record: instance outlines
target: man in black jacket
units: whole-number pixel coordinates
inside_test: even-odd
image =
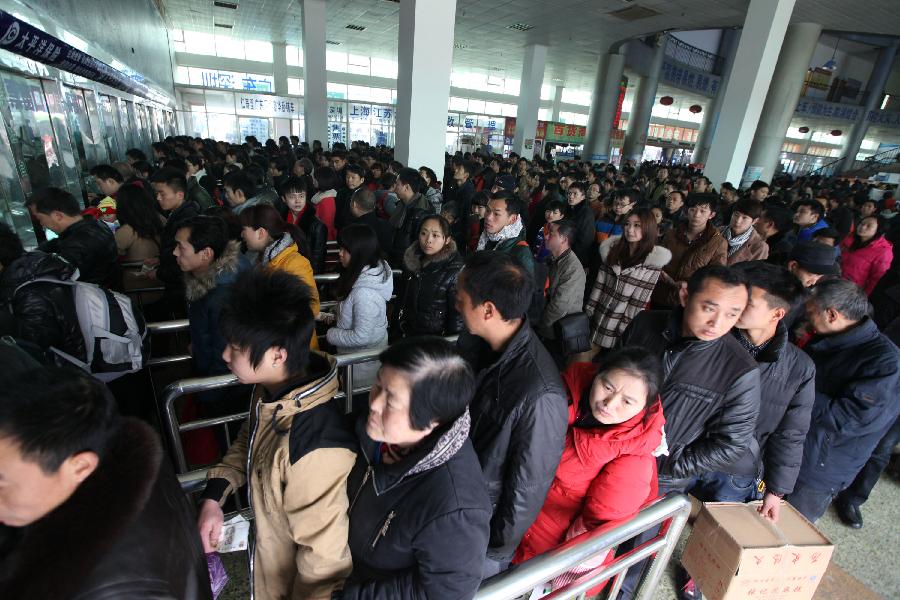
[[[472,418],[471,438],[483,470],[494,509],[484,573],[487,578],[505,569],[521,539],[540,511],[561,457],[567,425],[567,398],[557,368],[524,317],[532,297],[532,278],[510,255],[493,251],[480,251],[469,257],[458,281],[457,304],[467,331],[460,334],[458,345],[476,371],[476,391],[470,406]]]
[[[359,223],[366,224],[375,231],[381,250],[386,254],[392,249],[394,231],[389,222],[379,217],[375,212],[376,202],[375,194],[370,190],[364,188],[356,191],[351,200],[350,209],[352,217],[349,223]]]
[[[174,169],[163,169],[154,175],[152,182],[156,198],[161,210],[168,215],[161,237],[159,260],[155,262],[157,269],[149,272],[150,278],[162,281],[169,293],[178,292],[183,288],[182,272],[176,261],[173,252],[177,244],[175,235],[181,223],[200,214],[200,207],[194,202],[187,199],[186,194],[187,184],[183,174]]]
[[[400,170],[393,190],[396,194],[400,201],[395,211],[391,216],[389,222],[394,231],[392,243],[387,253],[390,264],[395,268],[402,268],[403,262],[403,256],[407,249],[418,237],[418,229],[423,217],[429,214],[434,214],[434,208],[421,192],[425,183],[418,171],[411,168],[405,168]]]
[[[596,248],[595,225],[593,213],[586,199],[586,188],[583,182],[576,181],[571,183],[566,191],[568,206],[566,218],[572,221],[575,226],[575,237],[572,244],[572,248],[582,265],[591,265],[595,254],[592,250]]]
[[[114,597],[134,599],[181,598],[191,600],[206,600],[212,597],[206,561],[194,525],[193,511],[164,457],[159,439],[149,426],[133,419],[122,419],[115,413],[115,402],[103,384],[81,372],[52,367],[3,373],[0,390],[0,476],[4,483],[0,518],[0,597],[35,600]]]
[[[67,191],[53,187],[42,189],[28,199],[27,206],[32,215],[40,225],[56,234],[58,238],[43,243],[39,248],[42,252],[58,254],[79,269],[79,281],[98,284],[108,287],[116,282],[118,253],[113,233],[104,223],[80,215],[78,201]]]

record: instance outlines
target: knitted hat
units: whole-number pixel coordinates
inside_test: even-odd
[[[117,205],[115,199],[108,196],[100,201],[97,206],[98,211],[102,215],[112,215],[116,214]]]

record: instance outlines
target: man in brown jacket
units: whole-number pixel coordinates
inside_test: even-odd
[[[765,240],[756,230],[755,226],[761,216],[763,208],[761,203],[751,198],[744,198],[734,203],[729,225],[722,227],[721,233],[728,243],[727,262],[729,266],[742,262],[767,259],[769,252],[769,247]]]
[[[670,308],[678,306],[680,289],[694,273],[702,267],[712,264],[726,265],[728,243],[713,223],[717,201],[716,195],[709,193],[690,194],[687,200],[686,221],[668,231],[663,239],[662,245],[672,252],[672,259],[664,268],[651,297],[654,308]]]

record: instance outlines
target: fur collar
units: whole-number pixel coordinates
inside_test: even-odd
[[[18,531],[22,535],[12,551],[0,561],[0,597],[9,599],[58,600],[74,596],[84,584],[90,573],[105,557],[144,509],[157,479],[163,455],[160,443],[150,427],[136,419],[124,418],[119,432],[111,442],[107,459],[82,483],[68,500],[38,522]]]
[[[426,257],[421,251],[417,241],[410,245],[404,253],[403,262],[406,269],[413,273],[419,273],[428,265],[450,259],[457,251],[457,247],[455,241],[450,239],[443,249],[431,257]]]
[[[670,262],[672,256],[670,251],[663,246],[655,245],[642,264],[646,267],[657,268],[662,268]],[[599,251],[602,259],[605,265],[610,251],[612,247],[622,236],[611,236],[601,243]]]
[[[223,254],[213,262],[210,268],[200,275],[196,275],[192,273],[184,273],[186,299],[191,302],[200,300],[217,287],[220,277],[224,274],[235,274],[239,269],[241,256],[240,251],[240,242],[232,240],[229,241]]]

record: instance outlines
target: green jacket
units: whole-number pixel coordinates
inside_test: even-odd
[[[514,238],[504,239],[496,243],[488,241],[485,247],[486,250],[493,250],[506,253],[513,257],[530,275],[534,276],[534,260],[532,252],[529,246],[525,241],[525,229],[523,228],[518,237]]]

